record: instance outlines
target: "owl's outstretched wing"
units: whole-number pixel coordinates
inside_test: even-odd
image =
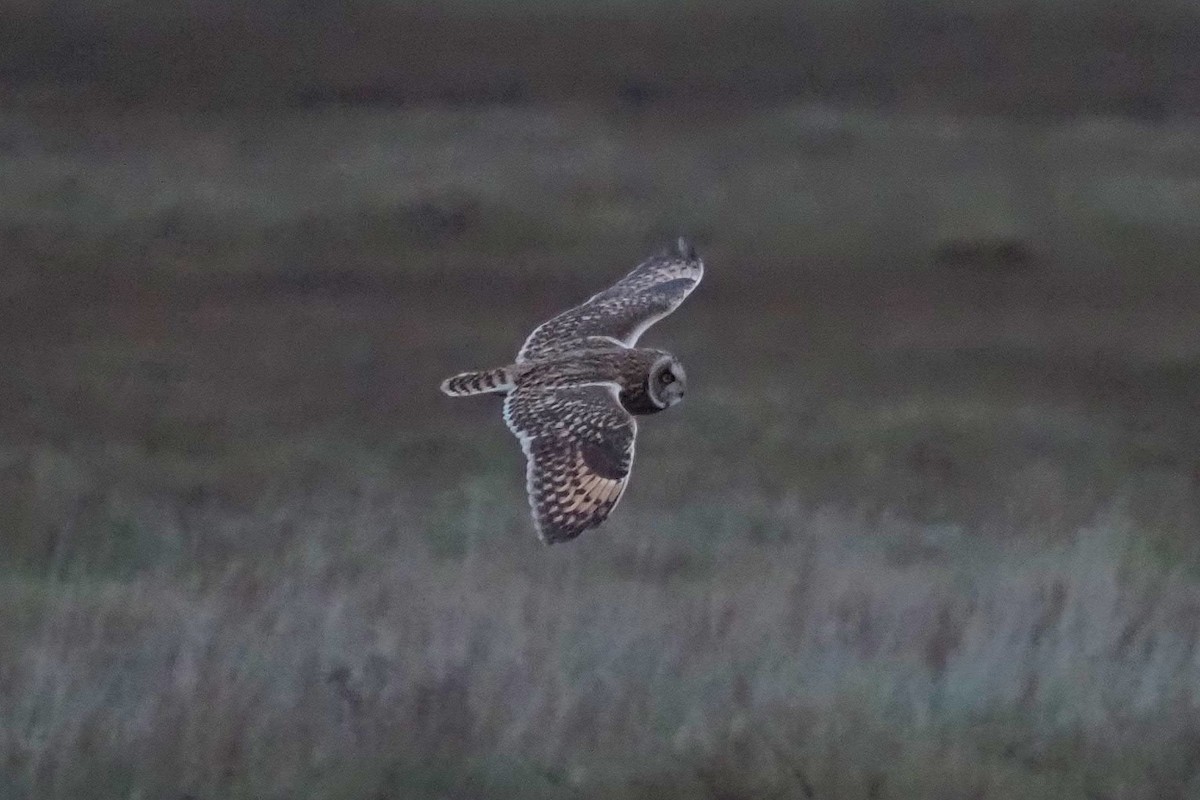
[[[507,395],[504,406],[504,421],[519,439],[527,459],[527,493],[539,536],[548,544],[569,540],[604,521],[623,495],[631,471],[637,422],[619,403],[617,383],[599,383],[576,387],[552,389],[518,388]]]
[[[647,328],[676,309],[698,284],[703,276],[703,263],[688,240],[680,238],[671,249],[647,259],[611,287],[595,295],[585,302],[556,316],[537,327],[528,338],[517,355],[518,362],[572,349],[589,337],[601,337],[631,348]]]

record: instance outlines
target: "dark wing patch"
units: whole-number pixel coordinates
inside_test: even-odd
[[[646,260],[611,287],[595,295],[585,302],[554,317],[536,328],[523,345],[517,357],[518,362],[578,348],[579,344],[590,337],[604,337],[631,348],[647,328],[676,309],[698,284],[703,276],[703,263],[686,240],[680,239],[674,248]]]
[[[580,444],[580,456],[584,465],[590,470],[601,477],[614,480],[624,479],[628,474],[629,465],[623,460],[624,454],[614,452],[610,447],[585,441]]]
[[[542,539],[548,543],[566,541],[603,522],[620,500],[628,481],[633,459],[636,423],[617,401],[617,383],[555,389],[519,388],[505,397],[505,422],[518,437],[527,458],[527,490],[535,524]]]

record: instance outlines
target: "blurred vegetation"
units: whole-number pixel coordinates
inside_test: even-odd
[[[56,3],[0,6],[0,343],[0,797],[388,798],[1185,798],[1198,794],[1200,379],[1198,370],[1200,179],[1191,6],[929,3],[696,6],[671,2],[562,5],[428,4],[95,5],[68,18]],[[697,239],[709,273],[686,307],[646,335],[686,362],[692,382],[687,403],[642,425],[635,480],[611,521],[568,547],[541,548],[528,521],[520,453],[491,399],[450,402],[435,391],[446,373],[504,363],[536,322],[589,294],[682,231]]]
[[[885,106],[926,105],[959,111],[1041,117],[1088,113],[1115,113],[1153,120],[1198,110],[1200,12],[1187,0],[1157,0],[1136,4],[1105,0],[1065,3],[1060,0],[921,0],[686,2],[679,0],[560,2],[541,0],[358,0],[334,5],[306,0],[99,2],[80,7],[60,2],[7,1],[0,5],[0,71],[14,98],[37,106],[57,97],[88,105],[171,105],[191,108],[248,107],[398,106],[424,103],[479,104],[582,100],[636,109],[667,102],[685,104],[696,118],[734,106],[800,100]]]

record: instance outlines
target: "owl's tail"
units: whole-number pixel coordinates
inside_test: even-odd
[[[489,370],[463,373],[451,377],[443,381],[440,388],[443,393],[452,396],[467,396],[495,392],[506,392],[513,388],[514,384],[513,377],[508,369],[503,367]]]

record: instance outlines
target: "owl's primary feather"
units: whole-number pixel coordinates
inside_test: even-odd
[[[632,467],[636,426],[634,418],[620,405],[618,383],[605,383],[566,388],[519,388],[506,396],[504,410],[505,421],[519,439],[527,459],[527,492],[539,535],[548,543],[565,541],[604,521],[622,496]]]
[[[647,328],[676,309],[699,283],[703,275],[703,263],[687,240],[679,239],[674,248],[649,258],[612,286],[590,298],[582,304],[563,312],[537,327],[525,342],[517,356],[518,363],[575,348],[578,341],[590,337],[606,337],[625,347],[632,347]]]
[[[690,244],[681,238],[674,247],[648,259],[611,287],[537,327],[522,346],[514,364],[495,369],[459,374],[442,382],[442,392],[454,396],[496,392],[505,393],[504,420],[520,441],[527,460],[527,491],[538,533],[546,543],[566,541],[603,522],[619,501],[627,485],[632,465],[637,427],[634,415],[657,413],[682,400],[687,376],[675,357],[660,350],[635,347],[638,337],[652,324],[676,309],[700,281],[705,267]]]

